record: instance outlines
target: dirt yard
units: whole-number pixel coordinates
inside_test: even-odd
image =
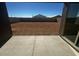
[[[16,35],[36,35],[34,34],[39,35],[46,35],[44,34],[49,35],[54,34],[58,34],[59,30],[59,24],[56,22],[17,22],[19,23],[15,23],[11,24],[13,34]]]

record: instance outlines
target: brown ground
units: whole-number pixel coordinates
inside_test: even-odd
[[[29,34],[27,35],[33,34],[31,35],[36,34],[43,34],[41,35],[46,34],[58,34],[59,30],[59,26],[57,22],[21,22],[12,24],[11,25],[12,28],[13,34],[18,35],[24,35]]]

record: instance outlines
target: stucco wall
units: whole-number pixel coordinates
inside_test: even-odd
[[[52,34],[56,34],[55,35],[59,33],[59,24],[56,22],[21,22],[17,23],[11,24],[12,30],[14,35],[24,35],[29,34],[29,35],[33,34],[37,34],[39,35],[42,34],[40,35],[46,34],[50,34],[48,35]]]

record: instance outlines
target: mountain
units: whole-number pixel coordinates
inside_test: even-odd
[[[46,19],[47,17],[43,15],[39,14],[34,16],[31,18],[40,19]]]

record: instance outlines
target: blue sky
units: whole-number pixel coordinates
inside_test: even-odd
[[[43,3],[39,2],[41,3],[27,2],[7,2],[6,4],[8,12],[9,17],[30,17],[34,16],[38,14],[40,14],[44,15],[48,17],[52,17],[56,15],[61,15],[62,14],[63,6],[65,4],[61,3],[51,3],[41,2]]]

